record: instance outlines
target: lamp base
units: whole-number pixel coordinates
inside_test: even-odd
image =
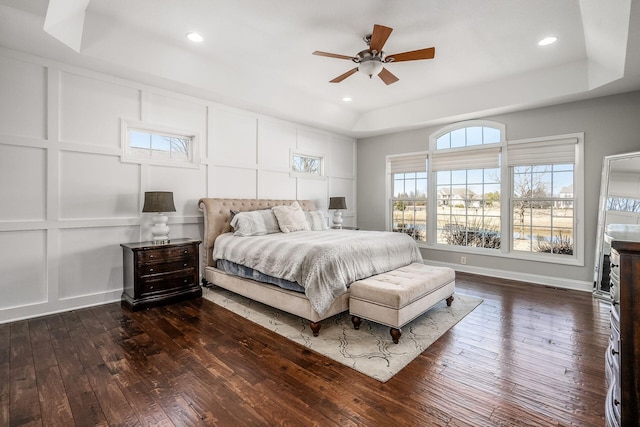
[[[152,225],[151,231],[153,238],[153,243],[159,244],[160,243],[168,243],[169,239],[168,235],[170,230],[169,226],[167,226],[168,216],[160,213],[152,217],[153,227]]]
[[[342,213],[339,209],[335,210],[334,215],[332,219],[333,224],[335,227],[342,228],[343,219],[342,217]]]

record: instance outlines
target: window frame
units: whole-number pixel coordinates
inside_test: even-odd
[[[125,120],[121,120],[121,162],[128,163],[143,164],[165,166],[197,169],[200,167],[199,144],[199,136],[198,132],[178,129],[142,122]],[[190,139],[189,152],[186,160],[135,157],[131,152],[132,150],[130,138],[130,134],[135,131],[149,134],[186,139]]]
[[[395,207],[398,202],[404,202],[412,203],[414,208],[414,213],[416,210],[415,208],[417,203],[424,203],[426,219],[425,220],[425,240],[419,240],[412,236],[416,242],[426,242],[428,238],[428,216],[429,212],[428,208],[429,198],[428,196],[429,192],[429,178],[428,171],[426,170],[423,172],[399,172],[395,173],[391,172],[392,187],[390,204],[389,209],[389,214],[391,218],[391,229],[393,230],[394,219],[393,214],[395,210]],[[395,193],[394,189],[396,180],[395,177],[396,174],[401,174],[405,175],[412,173],[417,174],[422,173],[426,176],[423,178],[416,176],[413,180],[425,179],[427,187],[423,198],[416,195],[413,197],[395,197]],[[406,185],[407,178],[406,176],[402,178]],[[416,222],[414,217],[413,225]]]
[[[325,169],[326,165],[326,155],[322,153],[305,150],[291,149],[289,159],[289,173],[290,177],[297,178],[320,179],[326,179]],[[298,171],[294,171],[294,157],[304,157],[314,159],[318,159],[320,163],[317,173]]]
[[[427,167],[427,241],[416,241],[420,247],[452,252],[476,254],[496,257],[525,260],[575,266],[584,266],[585,249],[584,226],[584,132],[516,140],[508,140],[506,136],[506,126],[502,123],[486,120],[471,120],[448,125],[429,135],[429,149],[425,152],[428,158]],[[543,144],[553,145],[554,141],[560,142],[567,139],[577,139],[574,163],[574,252],[573,256],[547,253],[516,251],[512,248],[513,227],[512,208],[512,172],[508,164],[508,145],[529,142],[539,142]],[[499,168],[500,184],[500,224],[501,244],[499,249],[452,245],[437,243],[437,181],[432,159],[434,153],[448,151],[452,153],[486,149],[491,147],[500,147],[500,164]],[[445,134],[457,129],[478,126],[494,127],[501,131],[501,143],[474,145],[436,150],[436,139]],[[396,156],[406,156],[414,153],[403,153],[386,156],[386,204],[385,227],[388,232],[393,228],[392,210],[395,202],[393,195],[393,174],[390,173],[389,166],[390,159]]]

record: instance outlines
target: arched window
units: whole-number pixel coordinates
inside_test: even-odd
[[[435,243],[444,245],[477,247],[496,250],[501,248],[502,231],[501,214],[501,151],[504,140],[504,125],[485,121],[470,121],[449,126],[432,135],[430,143],[432,151],[431,160],[431,167],[435,180],[435,222],[436,228]]]

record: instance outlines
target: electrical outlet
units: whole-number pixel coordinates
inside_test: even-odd
[[[462,263],[463,265],[467,263],[467,260],[465,256],[461,256],[460,261],[461,265]]]

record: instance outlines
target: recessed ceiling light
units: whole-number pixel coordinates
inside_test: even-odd
[[[341,99],[345,102],[351,102],[352,100],[352,98],[350,97],[345,97]]]
[[[546,37],[540,40],[538,43],[539,46],[544,46],[552,44],[556,42],[557,41],[557,37],[551,36],[547,37]]]
[[[188,39],[194,42],[201,42],[203,41],[203,37],[199,34],[194,32],[190,33],[189,32],[186,36]]]

